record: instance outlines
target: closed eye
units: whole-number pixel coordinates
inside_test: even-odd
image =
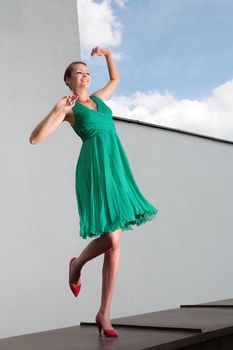
[[[80,72],[76,72],[76,74],[82,74],[82,72],[78,71]],[[90,75],[90,73],[88,71],[86,74]]]

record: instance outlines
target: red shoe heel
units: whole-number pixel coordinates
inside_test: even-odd
[[[81,287],[81,281],[80,284],[74,284],[70,282],[69,281],[69,285],[71,290],[75,297],[77,297],[80,291]],[[71,265],[73,260],[76,258],[74,257],[70,260],[69,267],[69,277],[70,275]],[[78,281],[80,280],[81,274],[80,272],[80,276]]]
[[[100,314],[97,314],[96,319],[97,326],[99,331],[99,335],[101,335],[101,331],[103,327],[104,335],[107,337],[116,337],[118,336],[118,332],[117,334],[116,330],[112,329],[104,329],[101,322],[99,315]]]
[[[99,333],[100,336],[101,334],[102,326],[97,316],[96,317],[96,321]]]

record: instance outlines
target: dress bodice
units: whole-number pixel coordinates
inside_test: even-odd
[[[74,116],[74,123],[72,126],[77,135],[81,138],[83,142],[88,139],[94,136],[101,130],[116,130],[112,116],[112,111],[98,96],[92,95],[89,97],[96,102],[97,110],[91,109],[77,101],[76,100],[75,104],[72,109]]]

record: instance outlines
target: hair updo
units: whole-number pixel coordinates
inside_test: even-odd
[[[66,69],[64,75],[64,79],[65,83],[70,89],[71,90],[72,90],[68,83],[66,82],[66,78],[70,78],[72,73],[73,67],[78,64],[83,64],[87,66],[87,64],[85,62],[81,61],[77,61],[70,63],[68,67]]]

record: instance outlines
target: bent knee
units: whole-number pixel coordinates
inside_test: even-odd
[[[121,229],[120,229],[116,230],[117,231],[107,233],[107,236],[109,249],[117,249],[120,245],[120,241]]]

